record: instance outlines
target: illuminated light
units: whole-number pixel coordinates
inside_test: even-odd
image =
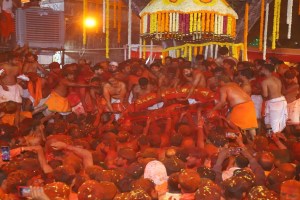
[[[84,22],[85,26],[89,28],[95,27],[96,25],[96,20],[93,18],[86,18]]]
[[[162,60],[164,56],[162,55],[160,55],[160,57]]]

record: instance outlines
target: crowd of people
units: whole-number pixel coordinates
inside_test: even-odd
[[[122,62],[104,61],[91,66],[84,58],[75,63],[61,65],[53,61],[47,68],[38,63],[36,55],[29,52],[17,51],[11,54],[8,61],[0,64],[0,140],[2,148],[10,148],[9,155],[4,151],[0,160],[0,199],[7,200],[19,199],[52,200],[64,199],[77,200],[148,200],[152,199],[165,200],[235,200],[300,199],[300,185],[299,181],[300,165],[299,121],[300,117],[299,92],[299,66],[292,67],[275,58],[250,62],[240,62],[228,55],[228,48],[221,47],[217,59],[209,58],[205,60],[203,55],[197,55],[193,63],[181,57],[177,58],[166,57],[163,61],[157,60],[148,66],[143,59],[133,59]]]

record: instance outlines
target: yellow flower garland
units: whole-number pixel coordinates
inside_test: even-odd
[[[199,53],[199,54],[203,54],[203,46],[200,46]]]
[[[232,25],[232,19],[233,18],[229,17],[227,19],[227,30],[226,34],[229,35],[231,35]]]
[[[205,47],[213,45],[221,46],[225,46],[229,48],[231,47],[233,56],[238,59],[239,57],[240,51],[241,49],[244,50],[244,46],[243,43],[237,43],[239,44],[234,43],[230,43],[214,42],[207,42],[209,43],[195,44],[188,44],[188,43],[181,46],[177,46],[168,48],[163,50],[162,53],[163,56],[168,55],[170,51],[176,51],[176,56],[178,57],[182,56],[183,57],[188,57],[191,62],[192,57],[190,55],[193,55],[192,48],[194,48],[194,55],[196,55],[197,49],[199,46],[199,54],[203,54],[203,47]]]
[[[189,56],[189,61],[193,60],[192,59],[193,54],[192,53],[192,46],[187,46],[187,47],[189,51],[189,55],[188,58]]]
[[[201,24],[202,14],[200,13],[198,13],[197,26],[197,31],[198,33],[201,32]]]
[[[121,35],[122,19],[122,1],[120,0],[118,2],[118,29],[117,27],[118,31],[117,29],[118,33],[118,36],[117,41],[119,45],[121,42]],[[148,18],[143,17],[144,20]],[[143,25],[142,28],[143,29],[144,24],[141,25]],[[147,30],[144,31],[147,32]]]
[[[190,13],[189,18],[190,18],[189,25],[189,32],[192,33],[193,31],[193,19],[194,21],[193,13]]]
[[[215,15],[213,12],[211,15],[210,31],[211,32],[213,33],[214,31],[215,22],[214,24],[215,19]]]
[[[276,34],[276,38],[278,41],[279,37],[280,23],[280,19],[281,5],[281,0],[278,0],[278,4],[277,15],[277,24],[276,29],[277,27]]]
[[[204,31],[209,32],[210,30],[210,12],[207,12],[206,15],[206,30]]]
[[[199,13],[194,13],[193,26],[193,32],[196,32],[197,30],[198,14]]]
[[[247,52],[248,36],[248,26],[249,18],[248,20],[249,14],[249,3],[246,3],[245,8],[244,29],[244,44],[243,59],[246,60],[247,60]]]
[[[194,47],[194,56],[197,56],[198,54],[198,48],[196,47]]]
[[[157,32],[159,32],[160,34],[161,30],[161,15],[160,11],[157,15],[157,19],[158,17],[157,22]]]
[[[264,20],[265,4],[265,0],[262,0],[261,2],[261,6],[260,21],[260,27],[259,42],[259,51],[262,51],[263,45],[263,40],[264,24]]]
[[[117,26],[117,0],[114,0],[113,3],[113,28],[116,28]]]
[[[169,14],[167,11],[165,14],[165,32],[169,32]]]
[[[276,47],[276,42],[277,32],[276,34],[277,30],[277,26],[278,12],[278,2],[280,1],[276,0],[275,0],[274,5],[274,14],[273,23],[272,38],[272,49],[275,49]]]
[[[205,22],[206,16],[206,12],[202,12],[202,19],[201,23],[202,27],[201,25],[201,31],[204,32],[205,31],[205,27],[206,23]]]
[[[163,34],[165,31],[165,13],[163,12],[161,17],[161,21],[162,25],[161,27]]]

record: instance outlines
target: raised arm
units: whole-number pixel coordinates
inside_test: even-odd
[[[93,160],[92,153],[88,150],[81,148],[70,145],[67,145],[67,144],[63,142],[57,141],[58,142],[54,142],[51,144],[52,148],[59,150],[68,150],[72,152],[81,158],[83,162],[84,167],[86,168],[93,165]]]
[[[21,147],[21,151],[33,151],[37,153],[38,154],[38,158],[40,165],[42,169],[45,174],[53,172],[53,170],[51,166],[47,163],[44,153],[43,148],[39,145],[35,146],[33,146]]]

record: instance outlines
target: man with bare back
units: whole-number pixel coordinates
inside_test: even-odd
[[[244,130],[248,130],[253,138],[257,132],[255,130],[258,126],[256,118],[256,114],[254,104],[249,95],[239,87],[236,83],[232,82],[230,78],[226,75],[222,75],[218,77],[218,82],[220,86],[220,99],[213,109],[213,111],[217,110],[222,109],[224,105],[228,103],[230,107],[231,111],[228,117],[230,121],[239,127]]]
[[[265,114],[265,120],[266,128],[271,128],[274,133],[278,133],[282,131],[286,126],[286,122],[288,117],[287,110],[287,102],[285,98],[282,94],[281,92],[282,88],[282,85],[281,80],[271,74],[274,72],[275,66],[271,64],[265,64],[262,66],[261,73],[263,73],[266,77],[266,79],[261,83],[262,87],[262,91],[263,97],[267,99],[266,103]]]
[[[91,85],[83,84],[79,84],[75,82],[75,77],[74,72],[67,70],[66,70],[62,72],[62,74],[63,78],[59,81],[58,85],[54,88],[44,106],[38,108],[33,112],[35,113],[39,112],[46,109],[46,108],[51,112],[57,112],[63,115],[65,114],[69,114],[71,112],[71,108],[68,100],[67,97],[69,93],[69,88],[72,87],[94,87]]]
[[[126,92],[127,92],[125,83],[118,80],[113,76],[108,79],[108,83],[106,83],[103,87],[103,95],[106,102],[106,105],[109,112],[115,112],[120,111],[125,108],[124,107],[123,103],[125,103]],[[113,108],[114,106],[112,105],[115,105],[119,108]]]
[[[138,82],[139,84],[134,86],[134,89],[133,87],[132,92],[133,96],[132,101],[134,101],[140,97],[156,91],[156,89],[153,85],[149,84],[149,80],[146,78],[143,77],[138,80]]]

